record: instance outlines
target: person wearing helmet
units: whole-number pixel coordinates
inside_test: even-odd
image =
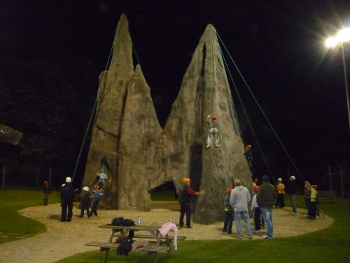
[[[310,201],[309,206],[308,213],[306,217],[309,219],[316,219],[317,213],[318,195],[318,193],[314,186],[313,186],[307,181],[305,181],[305,185],[307,186],[310,191]]]
[[[292,210],[291,215],[296,216],[297,216],[296,203],[296,198],[297,186],[295,180],[295,176],[291,175],[293,176],[290,176],[288,184],[288,192],[289,194],[292,207]]]
[[[178,198],[180,205],[180,212],[179,227],[184,227],[184,218],[186,214],[186,228],[191,228],[191,199],[194,195],[195,196],[204,194],[204,190],[197,192],[190,188],[190,179],[188,178],[183,178],[182,180],[183,186],[184,184],[183,188],[179,191]]]
[[[61,221],[64,222],[70,222],[72,218],[73,212],[73,203],[75,195],[75,191],[73,186],[71,177],[66,177],[66,182],[62,187],[60,191],[61,203]]]
[[[44,204],[45,205],[47,206],[48,204],[48,199],[50,194],[51,196],[52,191],[50,186],[48,182],[49,181],[44,181],[43,191],[44,197],[43,196]]]
[[[230,195],[231,197],[232,188],[231,188],[227,190],[227,194],[224,199],[224,208],[225,214],[223,230],[221,231],[226,232],[229,234],[232,234],[233,213],[233,209],[230,203]]]
[[[105,189],[107,179],[108,179],[107,175],[104,171],[103,169],[101,172],[97,172],[98,181],[97,184],[99,184],[101,187],[101,191],[104,187]]]
[[[251,149],[252,148],[251,145],[246,145],[246,148],[245,146],[246,151],[244,153],[245,156],[247,161],[252,175],[253,175],[253,157]]]
[[[98,215],[97,211],[100,198],[102,194],[101,191],[100,185],[98,184],[95,185],[95,190],[93,191],[94,195],[92,197],[92,202],[90,214],[89,216],[91,217],[94,213],[95,216],[99,216]]]
[[[85,186],[83,188],[82,198],[81,196],[81,201],[80,205],[81,211],[79,218],[80,219],[84,217],[84,212],[86,209],[87,215],[87,217],[90,218],[89,208],[90,206],[90,198],[89,187]]]
[[[276,206],[283,209],[285,205],[285,193],[284,188],[285,190],[285,186],[282,182],[282,178],[278,178],[277,183],[276,189],[277,191],[277,201]]]
[[[217,117],[214,113],[213,115],[208,115],[207,120],[208,121],[210,125],[209,130],[207,141],[207,144],[206,149],[208,149],[211,145],[212,138],[214,138],[214,143],[215,147],[219,148],[220,147],[219,143],[218,130],[218,126]]]
[[[257,196],[256,195],[258,191],[259,186],[253,186],[253,192],[254,194],[252,200],[251,207],[251,211],[253,215],[254,225],[253,234],[256,234],[260,232],[261,227],[263,227],[264,223],[261,213],[261,211],[258,205],[256,200]]]

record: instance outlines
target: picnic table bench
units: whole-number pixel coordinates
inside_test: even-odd
[[[85,246],[91,246],[100,247],[100,251],[102,252],[105,251],[105,255],[103,261],[103,263],[106,263],[107,261],[109,249],[117,249],[121,243],[100,242],[95,241],[85,244],[87,245]],[[158,253],[165,252],[167,252],[169,255],[170,257],[171,253],[171,247],[159,246],[148,246],[143,248],[150,254],[154,254],[154,263],[157,263],[158,255]]]

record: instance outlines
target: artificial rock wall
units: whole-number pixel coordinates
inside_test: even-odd
[[[191,187],[197,191],[204,190],[205,194],[194,200],[194,222],[205,224],[221,221],[223,217],[223,199],[228,188],[232,188],[232,179],[237,178],[242,179],[243,184],[250,188],[252,183],[249,168],[244,156],[244,148],[238,129],[233,109],[232,97],[218,43],[215,28],[209,24],[200,39],[184,77],[178,96],[173,105],[164,129],[160,127],[147,83],[139,65],[134,68],[132,58],[132,45],[126,16],[122,14],[117,28],[113,48],[113,56],[109,69],[101,74],[97,100],[96,115],[93,127],[92,136],[83,184],[91,186],[96,183],[96,173],[103,166],[109,177],[100,206],[107,209],[129,209],[149,211],[151,207],[150,191],[163,184],[172,181],[178,191],[182,186],[182,177],[191,177]],[[205,148],[209,125],[206,119],[209,114],[218,115],[220,148]]]

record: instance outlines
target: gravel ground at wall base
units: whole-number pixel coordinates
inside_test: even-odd
[[[80,209],[75,206],[73,210],[73,218],[71,222],[60,222],[60,204],[53,204],[46,206],[38,206],[26,208],[18,212],[22,215],[33,219],[43,223],[47,226],[47,231],[43,233],[30,238],[22,239],[0,245],[1,256],[0,263],[6,263],[20,262],[27,263],[50,263],[75,254],[98,249],[99,248],[85,246],[86,243],[92,241],[99,241],[106,242],[110,233],[108,229],[99,228],[98,226],[104,224],[109,224],[114,217],[121,216],[136,221],[139,215],[142,219],[142,224],[161,226],[171,218],[173,222],[178,222],[179,214],[179,206],[177,202],[152,202],[153,209],[148,212],[129,210],[98,210],[98,217],[93,216],[88,220],[86,216],[79,220]],[[315,220],[309,220],[305,217],[306,213],[306,209],[298,209],[298,216],[292,216],[290,206],[283,209],[273,209],[274,229],[274,238],[302,235],[311,232],[326,228],[332,225],[333,219],[327,215]],[[220,240],[229,239],[235,242],[242,241],[236,238],[235,230],[235,221],[233,225],[233,234],[222,233],[223,222],[219,222],[214,224],[206,225],[192,224],[193,228],[181,228],[178,234],[187,236],[187,240]],[[262,239],[262,236],[266,233],[266,229],[262,229],[260,235],[254,235],[253,240]],[[248,241],[247,235],[245,239]]]

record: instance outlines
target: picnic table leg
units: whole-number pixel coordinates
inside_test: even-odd
[[[105,254],[103,259],[103,263],[106,263],[108,258],[109,249],[110,248],[106,249]]]
[[[153,252],[155,253],[154,258],[154,263],[157,263],[158,252],[156,251],[157,252]]]

